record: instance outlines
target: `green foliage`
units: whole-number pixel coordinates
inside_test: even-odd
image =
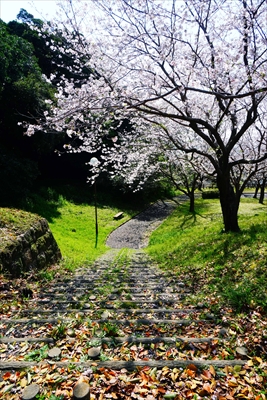
[[[18,112],[23,112],[24,116],[30,111],[32,116],[34,111],[39,104],[41,99],[45,96],[47,98],[52,94],[50,85],[43,80],[41,70],[33,53],[34,49],[32,44],[17,35],[10,34],[6,24],[2,21],[0,21],[0,54],[1,60],[0,73],[0,77],[2,85],[1,90],[2,94],[1,96],[9,106],[13,105],[11,110],[15,110]],[[32,109],[28,110],[29,104]]]
[[[43,73],[48,77],[52,74],[54,75],[53,84],[57,84],[63,74],[67,79],[73,79],[79,82],[84,79],[88,78],[91,73],[91,70],[88,66],[88,57],[83,54],[77,57],[77,53],[70,51],[67,54],[61,49],[64,48],[69,50],[73,47],[72,40],[75,36],[75,32],[69,32],[69,34],[65,28],[64,35],[60,29],[42,29],[42,34],[39,36],[39,29],[44,27],[43,22],[39,19],[34,18],[34,16],[23,9],[21,9],[17,17],[22,23],[15,21],[11,21],[8,25],[9,32],[14,35],[18,36],[22,38],[33,45],[34,49],[34,54]],[[78,40],[82,40],[82,36],[80,35]],[[68,35],[68,39],[66,39],[66,35]]]
[[[0,39],[1,37],[0,46],[1,63],[0,70],[0,78],[2,84],[9,84],[19,79],[24,76],[28,73],[33,71],[35,66],[33,57],[31,60],[32,49],[32,45],[24,40],[16,36],[9,34],[6,24],[2,21],[0,21]],[[4,90],[4,85],[3,85],[1,89]]]
[[[227,285],[223,293],[223,296],[230,305],[232,307],[238,312],[247,311],[252,307],[256,305],[266,309],[267,305],[267,299],[266,294],[262,288],[264,288],[266,284],[266,281],[259,277],[256,282],[250,280],[246,278],[239,283],[235,285]]]
[[[267,233],[266,206],[260,204],[254,199],[241,199],[239,221],[241,229],[241,233],[222,233],[220,209],[219,201],[198,199],[196,203],[196,214],[192,215],[187,210],[186,204],[180,206],[151,236],[148,253],[159,262],[162,268],[173,271],[188,283],[191,287],[194,295],[209,298],[215,295],[219,296],[222,303],[226,302],[237,311],[259,307],[267,309],[267,292],[265,283],[267,279],[266,261],[267,253]]]
[[[10,32],[6,23],[0,20],[0,56],[1,60],[0,69],[0,155],[0,183],[1,187],[0,198],[0,204],[7,204],[11,201],[14,205],[14,200],[23,197],[39,173],[37,166],[33,156],[36,152],[36,148],[33,148],[33,142],[27,137],[23,137],[23,128],[18,123],[37,116],[40,118],[47,107],[45,101],[48,98],[53,99],[54,90],[51,85],[44,80],[42,73],[34,53],[34,46],[26,40]]]
[[[66,324],[62,322],[61,322],[54,328],[53,329],[51,333],[51,337],[55,339],[56,340],[61,339],[66,337],[67,329],[68,328]]]
[[[39,19],[35,19],[33,15],[29,13],[24,9],[20,9],[20,11],[18,15],[17,14],[17,19],[21,20],[24,24],[31,23],[32,23],[36,26],[40,26],[40,28],[43,24],[43,22]]]
[[[105,322],[107,323],[104,323],[102,328],[105,333],[106,336],[110,337],[114,337],[118,336],[119,331],[119,327],[116,325],[109,322]]]
[[[41,109],[45,110],[47,107],[45,100],[48,98],[53,98],[54,92],[52,88],[41,79],[40,74],[38,69],[34,72],[30,73],[13,83],[13,88],[15,99],[19,102],[23,98],[23,110],[31,110],[32,113],[39,111]]]
[[[39,400],[63,400],[64,398],[64,397],[60,395],[61,396],[57,396],[53,394],[48,397],[47,396],[47,395],[46,395],[41,394],[37,395],[36,399]]]
[[[48,345],[44,345],[44,346],[38,349],[33,350],[27,354],[26,353],[25,357],[24,357],[26,361],[41,361],[46,358],[48,353],[49,347]]]
[[[204,189],[202,192],[202,198],[205,199],[218,199],[220,196],[218,189]]]

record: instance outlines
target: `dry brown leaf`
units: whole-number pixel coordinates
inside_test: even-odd
[[[216,372],[214,367],[211,365],[209,368],[209,370],[213,377],[217,376],[216,375]]]

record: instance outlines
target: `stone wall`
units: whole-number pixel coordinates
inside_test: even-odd
[[[6,272],[10,273],[12,277],[18,277],[20,273],[36,269],[41,269],[49,266],[57,262],[61,259],[61,253],[45,218],[41,218],[32,225],[28,230],[13,237],[0,252],[0,271]]]

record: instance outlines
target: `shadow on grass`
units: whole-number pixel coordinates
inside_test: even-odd
[[[35,192],[37,193],[32,193],[25,198],[21,204],[21,208],[28,212],[35,213],[48,220],[48,222],[52,222],[54,218],[59,218],[61,214],[59,208],[62,203],[62,196],[59,194],[54,194],[53,199],[50,198],[40,191]]]
[[[255,240],[258,235],[266,232],[266,226],[262,224],[252,224],[248,230],[247,231],[251,239],[251,240]]]
[[[53,219],[61,217],[60,208],[63,205],[65,200],[69,201],[75,204],[83,204],[93,206],[95,205],[95,191],[93,187],[86,183],[64,182],[53,182],[43,182],[37,186],[30,194],[20,202],[20,207],[26,211],[35,213],[45,218],[51,223]],[[109,207],[116,208],[124,212],[134,215],[141,211],[146,205],[146,200],[139,194],[125,194],[113,188],[106,187],[98,184],[97,188],[96,201],[98,209]]]
[[[209,218],[201,213],[208,208],[205,204],[198,205],[195,211],[194,212],[190,212],[188,208],[188,204],[181,204],[179,207],[179,213],[181,213],[181,211],[184,215],[183,220],[180,226],[180,228],[189,228],[196,224],[197,222],[197,217],[205,219]]]

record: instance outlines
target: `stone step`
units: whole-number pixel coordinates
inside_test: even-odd
[[[117,298],[113,300],[108,298],[107,295],[101,297],[101,295],[95,292],[94,294],[90,294],[87,296],[82,295],[80,296],[74,294],[53,296],[52,294],[32,300],[28,301],[28,303],[31,307],[32,303],[36,304],[55,303],[62,304],[66,303],[81,304],[94,302],[95,304],[100,303],[111,301],[119,301],[124,302],[133,301],[134,303],[139,302],[145,303],[149,301],[155,302],[159,301],[167,303],[172,301],[177,303],[186,296],[186,293],[178,293],[180,294],[172,293],[162,293],[144,292],[140,293],[138,292],[130,293],[126,293],[121,295]],[[91,300],[89,296],[94,295],[100,299]]]
[[[52,361],[53,365],[58,368],[64,368],[70,366],[77,368],[81,367],[88,368],[92,367],[105,368],[117,370],[126,369],[129,371],[132,371],[139,367],[161,368],[166,367],[171,369],[180,367],[184,368],[192,364],[197,367],[202,368],[206,366],[211,366],[219,368],[223,368],[226,366],[245,365],[246,361],[241,359],[227,360],[212,360],[190,359],[186,360],[182,359],[177,360],[170,360],[128,361],[90,361],[82,362]],[[0,370],[14,370],[27,368],[35,366],[42,366],[45,362],[23,361],[0,361]]]
[[[137,280],[164,280],[165,282],[172,279],[169,277],[167,277],[161,274],[147,273],[144,274],[132,271],[128,271],[124,273],[117,273],[111,272],[103,274],[107,277],[115,278],[128,279],[132,281]],[[79,283],[79,284],[86,283],[91,283],[92,281],[96,281],[103,278],[102,274],[88,274],[88,271],[86,275],[80,276],[76,276],[72,278],[68,279],[60,280],[58,279],[51,282],[54,285],[67,285]]]
[[[222,341],[231,340],[227,338],[215,337],[168,337],[162,336],[150,337],[128,336],[122,337],[94,337],[90,338],[90,342],[98,341],[102,343],[116,344],[131,343],[153,344],[160,343],[165,343],[176,344],[177,342],[190,343],[209,343]],[[54,338],[42,337],[30,337],[0,337],[0,343],[6,344],[15,342],[22,343],[26,342],[31,343],[39,342],[43,343],[50,343],[54,344],[55,342]],[[67,335],[66,342],[73,341],[73,337],[69,339]]]
[[[1,337],[0,339],[0,343],[4,344],[17,342],[22,343],[20,342],[39,343],[37,342],[44,343],[51,343],[53,344],[55,342],[53,338],[45,337],[5,337]]]
[[[57,279],[57,282],[67,283],[73,281],[73,280],[78,281],[87,281],[91,278],[96,278],[102,277],[103,273],[106,276],[112,276],[126,278],[131,275],[133,280],[134,277],[138,277],[146,279],[151,278],[152,280],[159,279],[173,279],[173,276],[159,272],[158,270],[151,271],[151,268],[149,271],[145,272],[142,270],[134,268],[127,269],[119,271],[109,270],[103,268],[102,270],[92,271],[85,271],[84,274],[75,274],[72,278],[62,279]]]
[[[185,314],[200,313],[200,309],[178,309],[173,308],[169,309],[163,308],[145,308],[141,309],[135,308],[132,309],[128,308],[113,308],[109,307],[107,311],[110,313],[136,314],[150,314],[148,313],[155,314]],[[98,308],[93,310],[89,307],[85,308],[81,308],[73,309],[69,308],[61,309],[52,309],[58,313],[86,313],[84,314],[92,313],[96,313],[105,312],[107,308]],[[51,309],[43,310],[45,309],[27,309],[20,312],[21,316],[29,314],[51,314]],[[209,319],[211,319],[211,313]]]
[[[179,286],[175,287],[167,285],[161,284],[140,283],[136,283],[131,285],[130,284],[126,284],[122,286],[118,286],[116,290],[127,291],[133,291],[131,292],[146,290],[150,290],[158,292],[163,292],[177,291],[181,290],[189,292],[189,288],[185,288],[184,286]],[[89,290],[95,290],[95,291],[99,288],[103,288],[103,283],[99,283],[92,285],[83,287],[81,285],[77,288],[74,286],[61,287],[59,288],[53,286],[50,290],[44,290],[38,294],[42,296],[51,295],[51,294],[55,296],[59,294],[61,295],[63,294],[76,292],[74,293],[79,294],[85,294]],[[123,283],[120,281],[118,282],[112,282],[117,284]]]
[[[146,318],[121,320],[119,319],[112,319],[107,318],[103,319],[95,319],[90,322],[97,323],[104,323],[108,322],[112,324],[123,325],[129,325],[133,324],[140,325],[158,325],[162,324],[175,325],[184,325],[199,324],[210,323],[212,322],[209,320],[180,319],[148,319]],[[8,325],[21,324],[29,325],[38,324],[49,324],[66,323],[71,322],[74,320],[70,318],[45,318],[47,319],[34,318],[28,319],[30,318],[11,319],[13,318],[5,319],[5,318],[1,320],[1,322]],[[86,315],[86,313],[83,314]]]
[[[162,305],[165,304],[170,305],[176,303],[177,303],[177,299],[157,299],[153,300],[149,299],[143,300],[139,298],[135,300],[131,300],[118,298],[119,299],[111,300],[107,299],[101,300],[88,300],[84,301],[70,300],[69,301],[65,300],[63,300],[39,299],[41,300],[35,299],[34,302],[36,304],[47,304],[63,306],[69,307],[67,306],[74,304],[76,305],[80,303],[81,307],[86,303],[93,305],[91,306],[96,306],[101,305],[99,306],[104,307],[108,302],[108,304],[112,304],[112,302],[127,302],[128,304],[132,304],[133,306],[137,305],[148,304],[153,304],[157,305],[158,304]],[[142,297],[144,296],[140,296],[138,297]]]

